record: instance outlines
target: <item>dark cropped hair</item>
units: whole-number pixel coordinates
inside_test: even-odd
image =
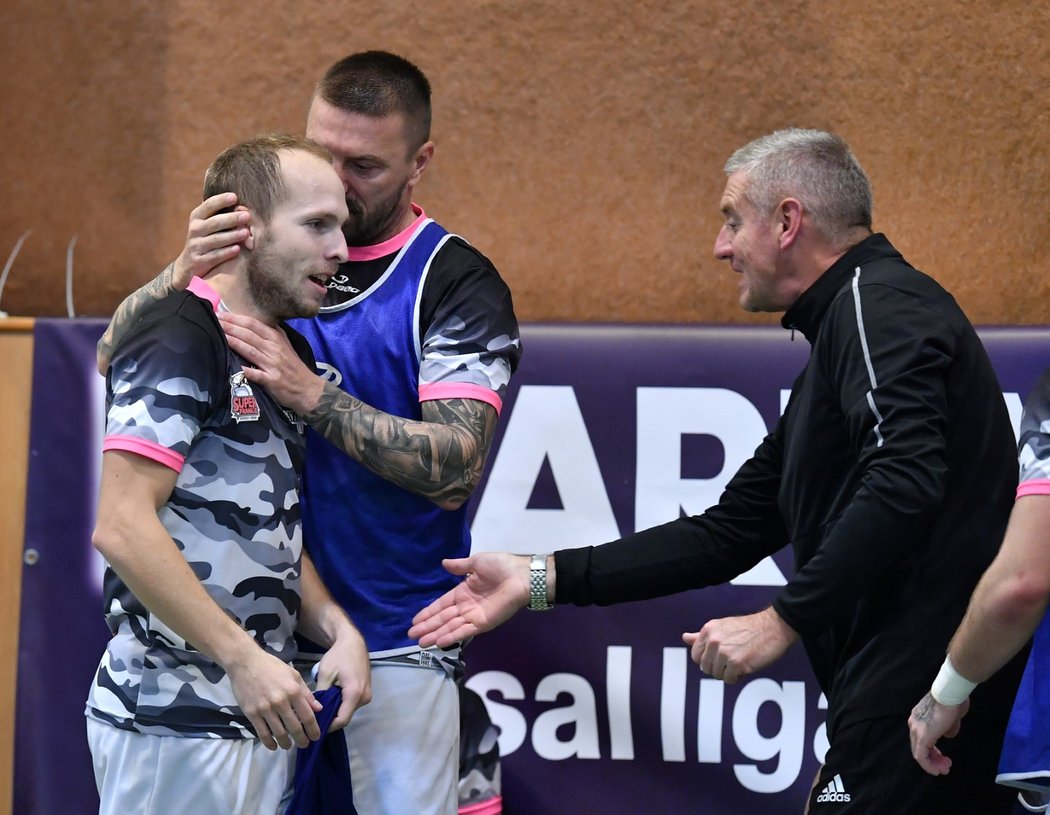
[[[332,65],[317,85],[316,94],[327,103],[345,112],[377,117],[399,114],[403,115],[409,151],[413,152],[429,140],[431,124],[431,86],[422,71],[406,59],[387,52],[374,50],[350,55]]]
[[[284,134],[268,134],[258,136],[227,148],[214,161],[206,172],[203,195],[205,199],[218,193],[231,192],[236,193],[239,205],[244,205],[264,222],[269,222],[274,208],[284,195],[285,190],[280,163],[280,152],[285,151],[306,151],[330,163],[331,157],[327,150],[310,139]]]

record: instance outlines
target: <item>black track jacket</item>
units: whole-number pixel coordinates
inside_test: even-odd
[[[981,342],[954,299],[934,280],[911,267],[882,234],[874,234],[853,247],[804,292],[782,318],[783,327],[802,332],[811,345],[810,359],[794,384],[789,404],[778,424],[729,483],[718,504],[699,516],[682,518],[602,546],[556,552],[556,603],[604,605],[659,596],[729,581],[790,542],[797,570],[772,606],[801,636],[820,684],[829,699],[828,732],[831,739],[838,727],[875,716],[899,716],[906,745],[906,715],[928,690],[978,580],[998,550],[1013,501],[1018,471],[1014,438],[1001,389]],[[974,693],[974,708],[959,738],[992,738],[996,755],[1024,656]]]

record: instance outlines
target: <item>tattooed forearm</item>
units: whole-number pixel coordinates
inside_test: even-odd
[[[423,420],[411,420],[381,412],[327,382],[317,407],[303,418],[319,433],[376,474],[447,509],[456,508],[464,503],[480,480],[497,419],[493,406],[466,398],[423,402]]]
[[[143,309],[149,304],[159,300],[176,290],[172,282],[173,264],[169,264],[158,276],[128,296],[118,307],[96,347],[98,368],[100,373],[105,374],[117,345],[131,327],[140,317]]]

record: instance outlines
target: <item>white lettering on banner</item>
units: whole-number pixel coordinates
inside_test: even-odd
[[[755,792],[776,793],[788,788],[797,778],[802,764],[804,739],[805,685],[800,681],[786,681],[781,685],[770,678],[755,678],[743,687],[733,712],[732,728],[735,741],[742,753],[752,760],[761,761],[778,758],[777,766],[772,773],[763,773],[756,764],[734,764],[734,773],[743,786]],[[776,704],[782,716],[781,728],[776,736],[766,738],[758,729],[758,710],[766,703]]]
[[[513,675],[507,672],[490,670],[477,674],[464,683],[482,697],[491,720],[500,730],[498,739],[500,755],[505,756],[517,751],[524,743],[528,730],[526,719],[515,707],[495,701],[488,695],[489,691],[496,691],[507,701],[525,700],[525,691],[520,681]]]
[[[583,759],[600,759],[597,714],[594,690],[584,677],[569,673],[554,673],[541,680],[536,690],[536,701],[554,702],[563,694],[567,694],[572,700],[568,706],[549,709],[537,716],[533,724],[532,745],[538,756],[550,760],[560,760],[572,757]],[[561,742],[556,731],[564,725],[573,725],[573,735],[569,740]]]
[[[826,723],[822,723],[817,729],[813,741],[813,752],[819,764],[823,764],[828,750],[830,746],[827,736],[826,727]],[[821,692],[818,702],[818,709],[827,711],[827,698],[825,694]]]
[[[606,682],[611,746],[611,758],[621,760],[629,760],[634,758],[633,732],[630,710],[630,680],[632,664],[632,651],[630,647],[612,645],[607,648]]]
[[[584,419],[572,386],[525,385],[520,388],[499,447],[491,462],[489,479],[479,501],[472,527],[473,551],[505,551],[530,554],[541,540],[553,548],[573,548],[601,543],[621,537]],[[746,397],[727,388],[637,388],[637,420],[635,448],[635,530],[642,530],[678,517],[682,509],[695,515],[715,503],[736,470],[745,462],[768,431],[759,411]],[[723,446],[724,462],[718,475],[702,479],[681,477],[681,438],[687,434],[711,435]],[[562,509],[527,508],[544,461],[548,461],[562,504]],[[767,558],[731,581],[734,585],[783,586],[787,580],[772,558]],[[1018,393],[1003,393],[1017,438],[1023,405]],[[785,410],[791,390],[779,390],[781,411]]]
[[[472,524],[472,552],[503,551],[527,554],[535,550],[539,540],[553,542],[551,548],[570,548],[593,545],[621,537],[573,387],[524,385],[519,391],[499,448],[491,463],[489,478]],[[636,530],[678,517],[681,509],[698,514],[716,501],[731,476],[753,452],[767,431],[759,411],[741,394],[722,388],[637,388],[637,408],[635,506]],[[681,479],[681,439],[683,434],[705,434],[717,438],[725,451],[723,468],[716,476],[704,479]],[[549,461],[563,509],[528,509],[528,503],[544,461]],[[787,580],[771,558],[767,558],[731,582],[738,585],[783,586]]]
[[[480,499],[472,527],[473,551],[508,551],[526,554],[535,550],[539,541],[561,548],[592,545],[616,538],[620,535],[584,421],[572,387],[525,385],[519,391],[497,454],[492,461],[488,483]],[[562,503],[563,509],[528,509],[527,505],[545,458],[550,465]]]
[[[1004,398],[1014,431],[1015,441],[1019,441],[1020,435],[1020,427],[1023,410],[1023,404],[1019,394],[1015,392],[1004,392]]]
[[[646,529],[679,517],[681,509],[690,515],[699,514],[717,502],[730,478],[751,455],[767,432],[765,422],[756,407],[740,393],[722,388],[671,388],[641,387],[637,390],[637,447],[635,501],[635,531]],[[725,452],[721,471],[708,478],[681,478],[682,435],[702,434],[716,437]]]
[[[684,716],[686,693],[687,649],[678,647],[663,649],[662,681],[660,695],[660,708],[662,751],[663,761],[685,762]]]
[[[731,734],[737,752],[750,761],[733,763],[734,775],[742,787],[756,793],[773,794],[787,789],[798,780],[803,762],[807,727],[806,682],[759,677],[746,680],[740,687],[731,712]],[[540,679],[535,692],[536,702],[556,702],[567,696],[568,704],[538,713],[531,725],[531,746],[538,757],[548,760],[601,759],[596,698],[592,683],[578,674],[558,672]],[[527,699],[521,681],[505,671],[482,671],[467,680],[467,685],[484,699],[491,721],[500,729],[499,746],[501,756],[509,756],[524,744],[530,728],[528,718],[512,702]],[[688,648],[663,648],[660,708],[661,759],[666,762],[686,762],[684,743],[688,658]],[[611,753],[612,759],[635,759],[630,723],[631,646],[608,646],[606,663]],[[725,685],[720,681],[704,677],[698,684],[700,697],[697,718],[697,761],[716,765],[723,762],[723,726],[726,720]],[[759,727],[760,711],[767,705],[773,705],[779,713],[780,726],[775,734],[765,735]],[[824,722],[818,723],[811,743],[817,763],[822,763],[828,747]],[[821,694],[816,707],[826,711],[826,700]],[[614,679],[610,674],[624,672]],[[767,762],[775,759],[771,770]]]
[[[760,412],[749,400],[737,392],[722,388],[671,388],[641,387],[637,390],[637,443],[635,503],[635,531],[645,529],[678,517],[683,509],[688,514],[699,514],[716,503],[729,480],[751,456],[768,431]],[[713,436],[721,443],[724,452],[722,468],[715,476],[702,479],[681,477],[681,441],[684,434],[701,434]],[[786,585],[786,578],[772,559],[766,558],[750,570],[731,581],[738,585]]]
[[[721,763],[722,759],[721,724],[724,706],[725,684],[722,680],[708,679],[701,679],[700,683],[697,731],[698,762],[703,763]],[[711,736],[718,733],[717,737]]]

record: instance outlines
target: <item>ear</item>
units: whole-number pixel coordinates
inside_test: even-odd
[[[248,212],[252,217],[246,226],[248,232],[248,236],[242,243],[245,249],[250,250],[254,249],[256,234],[258,228],[255,216],[248,208],[242,205],[238,205],[234,208],[234,212],[239,211]]]
[[[413,159],[413,167],[409,179],[409,188],[414,187],[429,164],[434,154],[435,146],[432,141],[428,141],[417,150]]]
[[[776,213],[778,237],[781,249],[787,249],[793,245],[798,238],[801,230],[802,220],[804,211],[802,205],[797,199],[787,198],[780,202]]]

